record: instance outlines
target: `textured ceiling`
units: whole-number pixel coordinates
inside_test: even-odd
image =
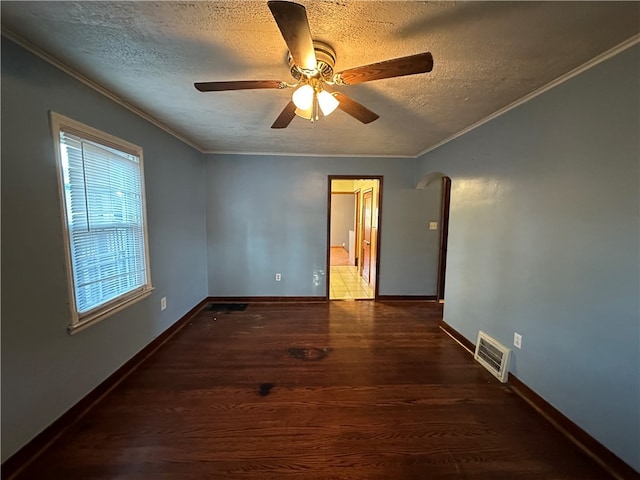
[[[265,1],[230,1],[204,2],[20,2],[1,1],[3,32],[8,30],[125,100],[206,152],[415,156],[640,33],[640,2],[482,2],[304,1],[313,37],[330,43],[337,53],[336,71],[426,51],[434,54],[433,73],[377,81],[337,88],[380,115],[378,120],[365,126],[340,110],[314,124],[297,117],[284,131],[269,128],[291,97],[291,89],[200,93],[193,86],[193,82],[256,79],[292,80],[286,64],[287,48]]]

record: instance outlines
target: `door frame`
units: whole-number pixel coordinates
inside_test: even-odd
[[[360,210],[361,200],[360,202],[361,189],[357,188],[359,189],[354,190],[355,202],[355,224],[355,243],[356,247],[360,245],[360,233],[361,219],[358,214]],[[361,261],[361,257],[360,253],[357,248],[356,248],[355,257],[355,266],[359,268]]]
[[[441,182],[442,182],[441,199],[441,216],[440,221],[441,229],[439,255],[437,287],[437,291],[436,302],[443,302],[445,293],[445,281],[448,239],[450,208],[451,184],[451,178],[447,176],[443,176]]]
[[[383,175],[328,175],[327,192],[327,217],[326,240],[326,286],[325,297],[328,302],[330,299],[330,250],[331,206],[332,180],[378,180],[377,214],[374,218],[376,219],[376,249],[375,276],[374,301],[378,299],[379,295],[380,257],[381,234],[382,230],[381,216],[383,201]]]
[[[364,254],[365,246],[366,226],[367,220],[365,216],[365,196],[370,193],[371,199],[371,209],[373,206],[373,202],[374,198],[373,193],[373,188],[367,189],[361,192],[362,196],[362,216],[361,220],[362,240],[359,245],[360,249],[359,253],[362,260],[358,266],[359,275],[364,279],[364,270],[365,264],[364,260],[365,256]],[[369,252],[368,278],[366,279],[370,284],[371,266],[371,249],[370,247]],[[371,215],[370,221],[371,225],[369,227],[371,236],[373,225],[373,215]],[[370,245],[371,247],[371,240]]]

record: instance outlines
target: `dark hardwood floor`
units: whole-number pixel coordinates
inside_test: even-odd
[[[20,479],[114,479],[291,478],[398,479],[573,479],[580,480],[609,478],[607,474],[519,398],[473,361],[471,356],[437,327],[442,312],[438,304],[416,303],[335,302],[311,304],[251,304],[246,310],[223,314],[204,310],[85,416],[20,475]]]

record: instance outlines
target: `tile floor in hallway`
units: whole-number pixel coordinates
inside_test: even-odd
[[[374,288],[366,282],[362,277],[358,275],[358,267],[354,266],[330,266],[330,300],[349,299],[370,299],[374,298]]]

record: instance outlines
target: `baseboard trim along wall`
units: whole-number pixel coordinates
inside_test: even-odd
[[[295,303],[323,303],[327,301],[326,297],[322,296],[255,296],[235,297],[215,296],[211,296],[206,299],[207,302],[216,303],[288,303],[292,302]]]
[[[106,395],[136,369],[149,357],[183,327],[201,310],[209,303],[209,299],[204,299],[152,341],[132,358],[81,399],[67,411],[10,457],[1,464],[1,479],[9,480],[17,475],[43,452],[70,427],[85,414]]]
[[[561,413],[515,376],[509,373],[508,382],[513,390],[556,428],[569,438],[586,453],[599,463],[617,479],[622,480],[640,479],[640,474],[571,420]]]
[[[207,298],[207,302],[218,303],[287,303],[291,302],[296,303],[308,303],[327,302],[327,298],[323,296],[253,296],[237,297],[215,296],[211,296]],[[436,302],[436,295],[380,295],[375,299],[380,302],[399,301],[419,301]]]
[[[438,323],[440,328],[443,331],[458,343],[466,350],[470,353],[474,355],[475,349],[475,345],[465,337],[452,327],[442,320]]]
[[[508,378],[508,384],[512,390],[570,440],[601,465],[615,478],[621,480],[640,479],[640,474],[630,466],[544,399],[510,372]],[[445,322],[440,320],[440,329],[452,338],[471,354],[475,352],[475,345],[456,330]]]
[[[419,301],[436,302],[436,295],[378,295],[377,300],[382,302],[387,301]]]

